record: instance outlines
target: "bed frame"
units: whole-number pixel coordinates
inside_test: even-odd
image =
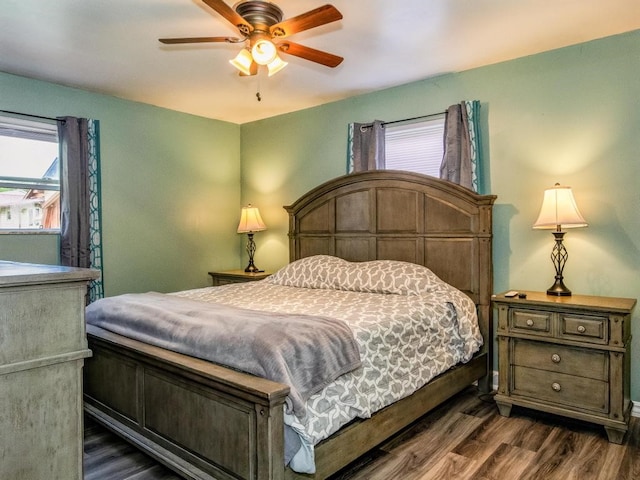
[[[352,261],[383,259],[403,260],[427,266],[444,280],[466,292],[476,303],[485,346],[471,361],[446,372],[412,395],[382,410],[369,419],[353,421],[316,447],[316,475],[300,475],[284,467],[283,403],[288,392],[287,386],[129,339],[88,325],[89,345],[93,352],[85,367],[85,410],[91,416],[179,474],[190,479],[245,479],[268,480],[326,478],[477,380],[482,391],[488,391],[491,385],[492,335],[490,300],[492,288],[492,205],[496,196],[481,196],[457,185],[430,177],[400,171],[373,171],[339,177],[311,190],[286,209],[289,215],[290,260],[317,254],[330,254]]]

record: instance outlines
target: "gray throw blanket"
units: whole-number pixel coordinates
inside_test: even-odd
[[[255,311],[151,292],[142,294],[128,294],[101,299],[86,307],[86,319],[88,323],[127,337],[170,350],[200,358],[288,385],[291,389],[287,401],[287,411],[301,418],[305,415],[304,403],[308,398],[341,375],[360,366],[360,358],[357,345],[350,328],[342,321],[331,318]]]

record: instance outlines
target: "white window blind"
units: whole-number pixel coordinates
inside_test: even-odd
[[[387,169],[400,170],[405,170],[438,177],[444,149],[443,141],[445,116],[442,116],[408,124],[392,125],[385,125],[385,160]]]

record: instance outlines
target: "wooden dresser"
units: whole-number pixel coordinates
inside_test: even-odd
[[[636,304],[636,299],[576,295],[568,296],[549,296],[545,293],[526,291],[526,298],[508,298],[501,294],[494,296],[492,300],[498,314],[499,386],[495,399],[502,416],[510,416],[512,404],[600,424],[605,427],[610,443],[621,443],[628,428],[632,403],[630,399],[630,378],[631,312]]]
[[[84,361],[91,353],[87,348],[84,318],[85,297],[87,282],[97,277],[98,273],[93,270],[0,261],[0,479],[23,480],[82,480],[83,411],[81,371]]]

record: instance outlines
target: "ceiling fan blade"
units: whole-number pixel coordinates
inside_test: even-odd
[[[333,68],[339,65],[343,61],[343,57],[338,56],[322,51],[318,50],[295,43],[287,41],[278,43],[277,48],[284,53],[295,56],[317,63]]]
[[[270,27],[270,32],[274,37],[283,38],[290,35],[326,24],[342,19],[342,14],[333,6],[328,4],[278,23]]]
[[[243,41],[242,39],[231,37],[192,37],[188,38],[162,38],[158,40],[164,44],[177,44],[200,43],[224,42],[231,43],[237,43]]]
[[[222,0],[201,0],[206,4],[227,20],[238,28],[243,35],[248,35],[253,30],[253,26],[249,23],[231,7]]]

